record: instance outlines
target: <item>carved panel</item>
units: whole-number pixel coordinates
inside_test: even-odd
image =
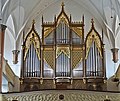
[[[55,87],[54,83],[52,79],[47,79],[45,80],[44,78],[43,83],[42,87],[44,87],[41,89],[54,89]]]
[[[54,68],[54,60],[55,62],[54,58],[55,59],[54,55],[54,51],[44,51],[44,59],[53,70]]]
[[[76,50],[72,51],[72,67],[73,69],[82,61],[83,57],[83,52],[80,50]]]
[[[76,80],[78,79],[74,79],[72,84],[72,88],[75,89],[86,89],[86,84],[84,84],[82,79]]]

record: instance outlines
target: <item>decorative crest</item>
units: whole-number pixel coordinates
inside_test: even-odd
[[[35,22],[34,18],[32,22],[32,27],[34,27]]]
[[[64,5],[65,7],[64,2],[62,2],[61,7],[62,5],[62,10],[64,10]]]
[[[93,18],[91,19],[92,27],[94,27],[94,22]]]
[[[35,24],[35,20],[33,18],[33,24]]]

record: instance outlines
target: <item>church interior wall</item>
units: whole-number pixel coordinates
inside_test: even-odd
[[[101,35],[102,31],[101,29],[103,28],[104,31],[104,41],[105,47],[106,56],[106,60],[107,76],[108,78],[114,74],[114,64],[111,58],[112,56],[110,55],[112,55],[110,50],[112,47],[109,43],[110,43],[107,38],[105,34],[107,32],[104,30],[105,28],[105,27],[102,22],[99,21],[94,18],[94,14],[90,13],[85,7],[85,6],[77,4],[78,3],[71,1],[72,2],[67,2],[66,0],[65,5],[66,12],[68,13],[69,16],[71,14],[72,15],[72,19],[75,21],[77,21],[81,20],[81,16],[84,15],[85,17],[85,28],[84,26],[85,30],[84,29],[85,33],[85,37],[86,36],[91,26],[90,22],[91,20],[91,18],[93,18],[95,22],[95,25],[97,30]],[[36,25],[35,24],[36,30],[39,34],[41,37],[41,22],[42,24],[41,19],[43,14],[44,16],[44,20],[47,21],[53,21],[53,19],[54,15],[58,16],[57,15],[60,10],[60,7],[61,1],[57,1],[54,6],[54,4],[53,4],[48,7],[41,13],[37,15],[35,15],[35,19]],[[9,33],[11,32],[7,31],[6,30],[5,43],[5,47],[4,56],[6,60],[7,58],[8,62],[13,70],[17,76],[20,76],[20,71],[21,51],[19,57],[19,61],[17,65],[12,64],[12,58],[11,60],[12,55],[11,52],[13,50],[14,46],[15,39],[11,41],[9,35],[10,35]],[[29,21],[25,27],[24,33],[27,33],[30,28],[30,24],[33,19],[31,19],[31,21],[30,21]],[[22,42],[19,40],[18,39],[18,44],[20,44],[22,45]],[[21,50],[21,49],[20,45],[18,46],[19,50]],[[119,63],[119,60],[117,65],[116,63],[116,69]],[[8,47],[8,43],[12,44]],[[19,37],[21,37],[20,39],[22,40],[22,35]],[[11,50],[11,51],[10,51],[7,50]]]
[[[71,0],[71,2],[65,2],[65,8],[67,12],[67,14],[71,14],[72,15],[72,19],[75,21],[77,21],[81,20],[81,17],[84,13],[85,19],[85,28],[84,26],[85,30],[84,29],[85,33],[85,38],[91,26],[91,18],[93,18],[95,23],[96,28],[99,33],[102,33],[102,30],[101,29],[105,27],[102,22],[99,22],[95,17],[94,19],[94,14],[90,13],[84,6],[80,5],[75,2],[72,2],[73,1]],[[42,32],[41,29],[41,22],[42,24],[41,19],[43,14],[44,16],[44,21],[51,21],[51,23],[54,19],[53,18],[55,14],[57,17],[58,12],[60,12],[60,7],[61,1],[57,1],[55,4],[51,5],[41,13],[35,16],[35,20],[36,24],[35,26],[37,31],[39,34],[40,37]],[[20,51],[19,57],[19,61],[17,65],[13,65],[12,62],[12,58],[11,60],[12,55],[12,51],[14,46],[13,43],[14,45],[14,40],[11,42],[9,35],[10,32],[8,31],[6,31],[5,40],[5,48],[4,55],[5,59],[7,59],[10,66],[15,73],[16,75],[20,77],[20,71],[21,57],[20,59],[21,55],[21,53]],[[106,60],[107,76],[108,78],[112,76],[114,74],[115,70],[116,67],[117,69],[119,62],[119,60],[117,64],[114,64],[112,60],[112,54],[110,50],[112,47],[109,43],[110,43],[107,38],[106,35],[105,35],[104,36],[104,40],[105,48]],[[30,30],[30,25],[32,20],[31,18],[31,22],[30,20],[25,27],[25,32],[28,32],[29,28]],[[18,43],[22,45],[22,43],[19,39]],[[12,44],[8,47],[8,43]],[[104,34],[107,32],[104,29]],[[19,50],[21,50],[21,47],[19,47]],[[22,36],[20,36],[21,38],[22,41]],[[10,51],[7,50],[12,50]],[[114,67],[115,65],[115,69]],[[101,35],[102,37],[102,34]],[[119,44],[118,45],[119,47]],[[120,59],[120,56],[119,57]]]

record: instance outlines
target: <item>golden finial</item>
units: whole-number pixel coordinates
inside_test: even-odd
[[[34,18],[32,23],[35,24],[35,21]]]
[[[65,6],[63,1],[61,5],[63,8]]]
[[[91,20],[91,23],[94,23],[93,17]]]
[[[33,18],[32,24],[32,28],[34,28],[35,20]]]
[[[33,18],[32,24],[32,28],[34,28],[35,22],[35,20]]]
[[[92,27],[94,27],[94,22],[93,18],[91,19]]]
[[[62,7],[62,11],[64,11],[64,6],[65,6],[63,1],[61,5]]]

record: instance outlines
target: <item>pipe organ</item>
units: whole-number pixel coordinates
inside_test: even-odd
[[[20,79],[21,83],[20,84],[20,90],[23,91],[27,91],[45,89],[78,89],[99,90],[104,90],[106,89],[106,85],[104,81],[106,80],[106,75],[104,59],[104,47],[103,43],[99,34],[96,30],[94,26],[94,22],[92,18],[91,24],[92,22],[91,28],[85,39],[84,38],[84,16],[82,17],[82,21],[80,22],[73,22],[70,14],[70,17],[66,14],[64,8],[64,4],[62,4],[62,8],[60,13],[57,17],[55,16],[54,18],[54,22],[44,22],[43,17],[42,18],[42,36],[41,40],[35,29],[35,23],[33,22],[31,30],[28,33],[23,43],[22,54],[21,76]]]

